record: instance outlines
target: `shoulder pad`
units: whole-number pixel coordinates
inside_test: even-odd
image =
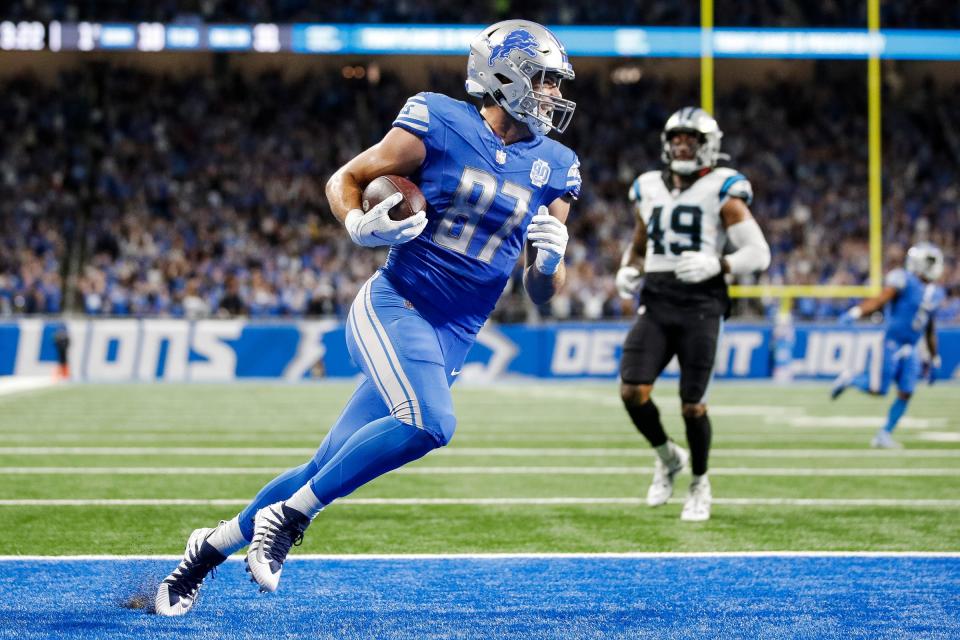
[[[743,200],[750,206],[753,197],[752,186],[747,178],[742,174],[731,169],[722,168],[714,171],[724,171],[719,176],[723,178],[719,192],[719,198],[721,202],[730,197],[736,197]]]
[[[904,288],[907,284],[908,276],[907,272],[903,269],[894,269],[887,274],[884,281],[885,286],[892,287],[899,290]]]
[[[628,191],[628,201],[638,203],[642,200],[641,181],[642,176],[638,176],[632,183]]]

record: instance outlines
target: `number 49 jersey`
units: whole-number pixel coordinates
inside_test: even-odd
[[[637,214],[648,230],[644,264],[645,278],[640,303],[653,309],[663,302],[673,308],[697,309],[723,315],[729,313],[729,299],[725,280],[722,274],[703,282],[691,284],[680,281],[673,274],[683,252],[692,251],[721,257],[727,239],[720,212],[730,197],[739,197],[749,204],[752,199],[752,187],[744,176],[730,168],[716,168],[702,176],[685,190],[675,190],[666,182],[671,179],[669,172],[653,171],[639,175],[630,188],[629,199],[634,202]]]
[[[669,175],[659,171],[651,171],[640,175],[631,186],[629,196],[647,229],[647,243],[644,266],[646,272],[674,272],[683,251],[701,252],[720,257],[723,253],[726,237],[720,214],[721,209],[730,197],[738,197],[750,204],[752,197],[752,186],[743,175],[730,168],[716,168],[703,176],[683,191],[675,190],[668,186]]]
[[[410,98],[392,124],[420,137],[426,149],[426,159],[411,180],[419,186],[427,202],[428,225],[415,240],[392,247],[383,271],[398,290],[423,316],[436,325],[448,324],[467,333],[477,333],[494,308],[524,248],[528,223],[539,207],[564,196],[577,199],[581,182],[577,154],[554,140],[538,135],[505,146],[474,106],[437,93],[420,93]]]

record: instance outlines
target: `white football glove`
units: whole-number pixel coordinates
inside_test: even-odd
[[[675,271],[676,276],[680,281],[688,283],[698,283],[709,279],[717,275],[721,270],[721,264],[718,258],[701,252],[685,251],[681,255]]]
[[[630,300],[634,298],[639,290],[642,283],[643,275],[637,267],[631,266],[623,266],[616,272],[615,283],[618,294],[621,299]]]
[[[536,268],[545,275],[551,275],[555,273],[563,260],[568,240],[568,232],[564,223],[549,214],[547,206],[540,206],[537,214],[533,216],[529,224],[527,237],[538,250],[535,262]]]
[[[347,215],[344,223],[350,237],[356,244],[365,247],[387,246],[405,243],[417,237],[424,229],[428,223],[425,211],[421,211],[410,217],[403,220],[395,221],[388,217],[389,211],[403,199],[403,194],[396,192],[388,197],[365,213],[359,209],[353,209]]]

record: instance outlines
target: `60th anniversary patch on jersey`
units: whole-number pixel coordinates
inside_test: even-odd
[[[530,173],[530,181],[532,185],[539,188],[546,184],[549,180],[551,169],[549,163],[541,159],[537,159],[532,165]]]

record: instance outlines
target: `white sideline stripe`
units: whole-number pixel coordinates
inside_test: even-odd
[[[645,498],[633,497],[553,497],[549,498],[349,498],[337,501],[337,505],[364,506],[453,506],[457,505],[496,506],[618,505],[631,506],[647,505]],[[731,506],[784,506],[839,507],[871,506],[960,508],[960,499],[857,499],[747,498],[713,498],[713,504]],[[249,499],[5,499],[0,501],[0,506],[226,506],[247,506]],[[683,499],[674,497],[669,503],[682,505]]]
[[[24,392],[48,388],[54,386],[56,383],[51,376],[0,376],[0,396],[6,396]]]
[[[80,467],[46,466],[0,467],[0,475],[260,475],[277,474],[287,471],[287,467]],[[710,474],[716,476],[854,477],[951,477],[960,476],[960,468],[787,468],[715,467],[710,469]],[[436,466],[399,468],[392,473],[405,475],[646,475],[653,472],[653,467],[558,467],[540,466],[496,467],[466,466],[458,467]]]
[[[26,447],[0,447],[0,455],[144,455],[201,456],[223,455],[228,456],[312,456],[317,449],[311,447],[265,448],[247,447]],[[711,449],[711,457],[807,458],[811,457],[832,458],[884,458],[888,457],[907,458],[960,458],[960,448],[940,449],[871,450],[865,446],[861,448],[839,449]],[[549,448],[499,447],[451,447],[439,449],[434,455],[455,456],[554,457],[650,457],[654,455],[650,449],[637,445],[636,448]]]
[[[427,553],[399,554],[298,554],[290,556],[286,562],[317,561],[383,561],[460,560],[568,559],[700,559],[723,558],[960,558],[960,552],[900,551],[783,551],[647,552],[569,552],[468,553],[432,554]],[[34,561],[49,562],[100,561],[150,561],[154,560],[175,561],[182,559],[182,554],[174,555],[75,555],[53,556],[29,555],[0,555],[0,562]],[[228,561],[239,562],[244,561],[244,555],[229,556]]]

